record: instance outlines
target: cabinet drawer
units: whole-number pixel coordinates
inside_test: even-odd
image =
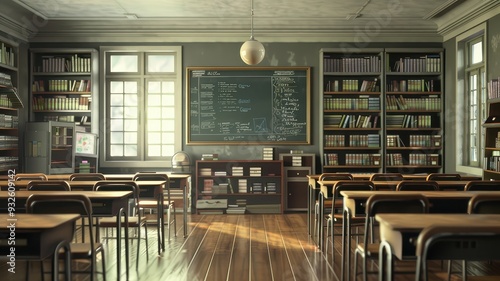
[[[303,168],[291,169],[287,169],[287,171],[286,173],[288,178],[306,177],[306,176],[311,174],[311,172],[310,168],[302,167]]]

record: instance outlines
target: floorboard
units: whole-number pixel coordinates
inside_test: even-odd
[[[316,280],[320,281],[327,280],[337,281],[340,270],[340,237],[335,236],[335,263],[331,264],[331,255],[325,256],[312,241],[307,232],[306,223],[306,215],[302,213],[293,213],[289,214],[203,215],[189,215],[187,235],[184,239],[182,224],[178,223],[177,235],[167,243],[165,252],[158,256],[156,227],[152,225],[148,226],[149,246],[147,255],[145,244],[142,240],[139,258],[139,265],[136,269],[136,239],[130,244],[130,257],[129,280],[134,281],[180,280],[193,281],[247,281]],[[116,243],[113,239],[105,244],[107,280],[117,280]],[[498,262],[470,262],[467,273],[474,275],[500,275],[500,267]],[[16,274],[8,273],[6,263],[0,264],[0,280],[13,281],[26,280],[25,274],[28,264],[24,261],[17,260],[16,265]],[[448,277],[440,263],[434,262],[431,267],[430,281],[444,281]],[[40,262],[30,262],[28,281],[41,281]],[[414,280],[414,274],[396,274],[395,281],[407,281]],[[397,263],[397,271],[406,268],[414,271],[414,262]],[[122,249],[122,262],[120,280],[126,280],[125,267],[125,251]],[[89,275],[75,275],[73,281],[90,281]],[[460,263],[454,262],[454,271],[460,271]],[[369,275],[369,281],[377,281],[376,275]],[[82,268],[88,267],[87,263],[77,263]],[[102,276],[96,273],[95,280],[102,280]],[[46,260],[44,268],[49,269],[50,264]],[[45,280],[50,280],[50,275],[45,273]],[[451,280],[461,280],[456,275]],[[178,215],[178,222],[182,222],[182,217]],[[98,259],[98,269],[102,265]]]

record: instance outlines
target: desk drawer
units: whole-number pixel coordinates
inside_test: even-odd
[[[307,167],[289,167],[291,168],[287,168],[286,174],[288,178],[304,178],[311,174],[311,169]]]

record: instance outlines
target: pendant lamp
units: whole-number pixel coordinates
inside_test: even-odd
[[[240,49],[240,56],[243,61],[248,65],[255,65],[260,63],[263,59],[265,55],[265,49],[263,45],[258,41],[254,39],[253,32],[253,17],[254,13],[253,6],[253,0],[251,0],[251,35],[249,40],[243,43]]]

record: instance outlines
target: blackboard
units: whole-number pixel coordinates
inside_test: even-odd
[[[310,144],[310,67],[188,67],[186,75],[187,79],[187,144],[240,144],[244,143],[261,144]]]

